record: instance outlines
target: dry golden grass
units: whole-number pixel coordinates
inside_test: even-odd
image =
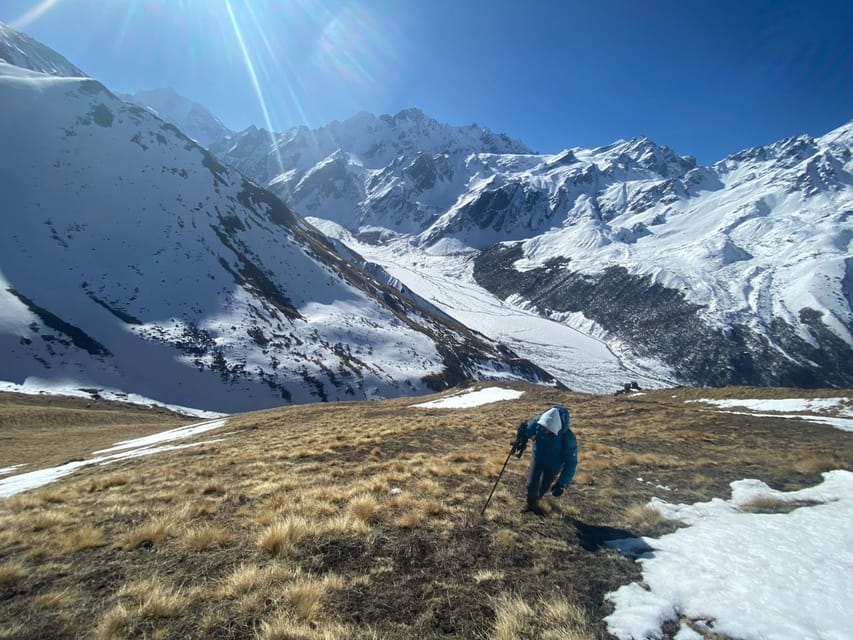
[[[535,639],[537,631],[534,621],[534,612],[531,606],[519,597],[501,596],[494,604],[496,618],[493,631],[488,637],[492,640],[512,640]]]
[[[518,544],[518,533],[510,529],[504,528],[496,531],[493,535],[494,544],[507,549],[514,549]]]
[[[20,623],[0,623],[0,640],[13,640],[23,636],[26,630],[24,625]]]
[[[825,472],[842,466],[834,455],[827,455],[825,456],[809,456],[798,460],[793,464],[793,468],[797,473],[804,474],[815,474]]]
[[[269,526],[258,536],[258,546],[272,555],[291,555],[295,554],[303,540],[309,537],[314,529],[312,522],[307,518],[300,516],[290,516]]]
[[[666,523],[668,521],[659,510],[647,504],[637,504],[628,508],[625,512],[624,521],[631,529],[635,530],[642,535],[648,535]]]
[[[96,640],[115,640],[122,637],[121,630],[131,622],[131,612],[123,605],[117,604],[104,613],[95,627],[93,635]]]
[[[382,507],[378,500],[372,494],[360,494],[350,499],[346,508],[348,513],[357,519],[367,523],[371,523],[377,519]]]
[[[35,597],[33,601],[34,606],[40,609],[51,610],[65,610],[73,608],[78,598],[71,589],[65,589],[61,590],[55,590],[42,593]]]
[[[131,550],[136,549],[142,546],[149,546],[163,543],[167,537],[174,535],[175,529],[173,521],[168,516],[162,516],[137,527],[129,531],[121,537],[119,544],[120,547],[126,550]]]
[[[132,617],[137,619],[168,618],[178,615],[185,606],[189,600],[187,593],[182,589],[166,584],[163,579],[156,575],[129,583],[120,589],[117,595],[129,608]]]
[[[582,608],[558,597],[534,600],[532,604],[517,596],[502,595],[495,603],[496,617],[493,632],[487,637],[492,640],[591,640],[597,637],[588,613]]]
[[[402,529],[412,529],[420,526],[426,519],[426,514],[417,510],[411,510],[401,514],[392,521],[394,525]]]
[[[616,464],[621,467],[638,466],[663,468],[670,467],[677,467],[686,464],[684,460],[676,456],[657,453],[627,453],[620,456]]]
[[[236,538],[234,533],[220,526],[214,525],[206,525],[190,529],[184,534],[180,544],[183,549],[196,552],[214,549],[231,545],[235,542]]]
[[[89,457],[93,451],[106,448],[118,441],[139,437],[188,423],[187,419],[166,410],[95,400],[65,397],[35,396],[3,392],[0,396],[0,423],[3,427],[4,445],[0,449],[0,468],[27,463],[30,469],[59,465],[71,459]]]
[[[0,564],[0,586],[16,582],[28,574],[23,562],[16,560],[9,560]]]
[[[559,596],[542,601],[546,623],[541,636],[542,640],[591,640],[597,636],[594,630],[591,618],[587,610]]]
[[[321,579],[308,576],[298,577],[298,578],[285,587],[283,597],[299,619],[307,621],[315,621],[320,613],[330,590],[341,590],[344,586],[344,581],[338,576],[326,576]]]
[[[329,625],[318,626],[292,619],[288,614],[281,614],[272,620],[264,621],[261,626],[260,632],[257,636],[258,640],[348,640],[353,637],[348,629],[342,626],[333,624]]]
[[[21,529],[34,532],[49,531],[58,529],[72,521],[71,515],[66,511],[60,511],[56,509],[46,511],[38,511],[19,518],[16,523]]]
[[[105,536],[102,530],[91,525],[83,525],[66,536],[60,545],[61,550],[65,553],[76,553],[83,550],[102,546],[106,544]]]
[[[230,640],[267,638],[394,639],[418,637],[475,638],[588,638],[605,636],[603,591],[640,578],[636,562],[611,553],[589,552],[580,542],[590,532],[654,532],[666,525],[644,511],[652,495],[682,503],[729,497],[731,480],[754,476],[783,491],[814,485],[820,471],[847,466],[853,458],[853,435],[818,426],[717,413],[683,401],[694,397],[756,396],[749,390],[663,390],[635,398],[592,396],[518,385],[526,393],[518,400],[461,411],[414,409],[411,400],[297,406],[230,417],[216,444],[80,470],[59,483],[0,502],[0,587],[6,584],[0,619],[28,620],[26,628],[0,623],[3,632],[21,640],[48,637],[145,638],[215,637]],[[529,454],[509,462],[484,518],[479,513],[506,457],[515,425],[554,403],[569,405],[580,446],[580,466],[574,482],[562,497],[542,500],[549,513],[541,518],[521,513]],[[662,495],[657,484],[673,487]]]
[[[740,511],[750,513],[775,514],[788,513],[800,507],[812,505],[817,503],[810,501],[805,501],[787,500],[770,496],[761,496],[754,498],[739,506]]]
[[[318,540],[329,539],[358,538],[363,536],[369,532],[369,527],[366,522],[347,513],[343,513],[319,522],[319,526],[316,526],[314,533],[314,538]]]
[[[370,477],[359,479],[353,486],[353,492],[360,493],[377,494],[383,496],[389,493],[391,487],[386,479],[378,476],[368,476]]]
[[[218,504],[214,502],[194,502],[186,508],[186,517],[190,520],[215,515],[218,510]]]
[[[584,469],[581,469],[576,472],[573,482],[576,485],[590,485],[594,484],[594,475],[590,472]]]
[[[209,482],[204,484],[201,490],[201,494],[206,496],[215,495],[225,495],[227,491],[225,483],[220,481],[215,481],[213,482]]]
[[[500,584],[505,578],[505,574],[503,571],[485,570],[478,571],[472,576],[474,581],[478,584],[493,582]]]
[[[279,578],[280,570],[275,567],[263,567],[256,565],[242,565],[223,579],[218,592],[221,597],[234,599],[255,591],[264,590]]]
[[[88,485],[87,488],[88,492],[102,491],[110,488],[122,486],[128,484],[130,481],[130,475],[126,473],[115,473],[102,478],[93,479]]]

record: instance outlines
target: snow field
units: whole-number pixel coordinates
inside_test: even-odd
[[[733,482],[731,500],[716,499],[706,503],[672,505],[656,499],[649,503],[666,517],[690,526],[658,539],[644,538],[609,542],[628,556],[636,556],[643,569],[643,585],[634,582],[606,595],[616,608],[605,620],[609,631],[621,640],[660,638],[662,623],[683,617],[725,636],[749,640],[848,640],[853,626],[853,611],[849,607],[853,586],[853,472],[838,470],[823,474],[824,481],[815,487],[788,493],[775,491],[755,479]],[[782,502],[819,503],[800,507],[788,513],[745,513],[739,509],[754,499],[764,497]],[[687,626],[678,639],[695,637]]]
[[[404,241],[388,242],[381,246],[361,243],[337,224],[317,218],[308,218],[310,222],[324,233],[352,247],[367,260],[382,265],[384,269],[418,295],[458,321],[490,338],[504,343],[520,356],[537,364],[570,388],[578,391],[594,393],[608,393],[620,388],[628,380],[637,380],[641,386],[653,388],[664,386],[671,377],[669,369],[656,361],[625,361],[602,340],[602,333],[590,321],[575,317],[550,320],[539,315],[535,309],[526,308],[524,302],[512,299],[503,302],[475,283],[470,254],[452,255],[431,255],[412,248]]]
[[[836,398],[794,399],[722,399],[714,400],[708,399],[692,400],[687,402],[700,402],[710,404],[724,408],[741,407],[754,411],[789,412],[823,412],[838,408],[850,401],[844,397]],[[841,411],[846,415],[853,416],[853,409],[847,407]]]
[[[511,400],[519,398],[525,392],[495,387],[490,387],[479,390],[473,391],[467,391],[437,400],[416,404],[410,406],[421,408],[437,408],[448,409],[471,408],[495,402],[507,400]]]
[[[743,399],[732,399],[716,400],[704,399],[687,401],[710,404],[723,408],[744,408],[753,413],[730,411],[720,411],[724,413],[731,413],[761,417],[771,417],[789,419],[799,419],[820,424],[824,424],[845,431],[853,431],[853,408],[850,398],[844,397],[834,398],[800,399],[765,399],[759,400]],[[789,414],[781,413],[754,413],[758,411],[781,412],[787,411],[791,412],[795,411],[804,413]],[[837,410],[841,417],[823,415],[828,411]]]

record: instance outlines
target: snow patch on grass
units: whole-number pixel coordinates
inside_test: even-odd
[[[151,446],[155,444],[187,438],[214,429],[223,427],[227,421],[222,419],[187,426],[132,440],[121,442],[110,448],[93,452],[96,457],[85,460],[75,460],[56,467],[41,469],[0,479],[0,498],[4,498],[51,483],[72,473],[82,467],[98,464],[106,464],[120,460],[150,455],[166,451],[180,449],[218,442],[222,439],[209,440],[201,442],[175,445]],[[114,451],[119,451],[110,455],[100,455]],[[23,465],[7,468],[13,469]]]
[[[825,424],[844,431],[853,431],[853,409],[850,405],[850,397],[837,397],[835,398],[798,399],[722,399],[718,400],[708,399],[690,400],[686,402],[710,404],[724,409],[731,408],[744,408],[752,412],[780,412],[778,413],[749,413],[730,411],[721,411],[721,413],[731,413],[737,415],[750,415],[758,417],[769,417],[791,419],[801,419],[820,424]],[[831,411],[837,412],[841,417],[821,415]],[[781,413],[794,411],[803,413],[791,414]]]
[[[150,446],[154,444],[187,438],[205,432],[223,427],[226,423],[225,419],[210,421],[173,429],[143,437],[120,442],[109,448],[101,450],[95,451],[94,455],[102,454],[127,449],[137,449]]]
[[[835,398],[795,399],[720,399],[714,400],[710,399],[690,400],[686,402],[700,402],[717,406],[723,408],[742,407],[752,411],[789,412],[803,412],[820,413],[839,408],[845,403],[850,401],[845,396]],[[847,409],[846,414],[851,414],[851,410]]]
[[[25,464],[16,464],[8,467],[0,468],[0,476],[8,475],[17,469],[27,465]]]
[[[840,523],[853,522],[853,472],[838,470],[824,473],[821,485],[793,492],[774,491],[758,480],[744,480],[732,483],[732,498],[688,505],[674,505],[655,499],[650,503],[667,518],[690,526],[658,539],[629,539],[608,543],[628,555],[638,555],[643,571],[643,585],[634,582],[606,595],[616,608],[605,620],[610,633],[621,639],[661,637],[662,623],[682,617],[710,625],[715,634],[746,639],[771,638],[779,640],[813,638],[844,639],[853,625],[853,613],[847,600],[853,591],[853,529]],[[744,513],[740,508],[759,497],[815,505],[799,507],[790,512],[768,514]]]
[[[448,409],[469,408],[500,401],[516,399],[523,395],[522,391],[507,389],[496,387],[489,387],[475,391],[468,391],[437,400],[413,405],[413,407],[426,408],[444,408]]]

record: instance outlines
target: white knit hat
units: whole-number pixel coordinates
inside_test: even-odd
[[[538,420],[538,424],[552,433],[556,435],[559,433],[562,428],[562,421],[558,409],[555,407],[548,410],[541,415]]]

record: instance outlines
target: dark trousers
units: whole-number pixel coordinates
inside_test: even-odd
[[[526,487],[527,489],[527,504],[533,506],[549,491],[556,476],[560,469],[550,469],[540,464],[534,457],[531,461]]]

